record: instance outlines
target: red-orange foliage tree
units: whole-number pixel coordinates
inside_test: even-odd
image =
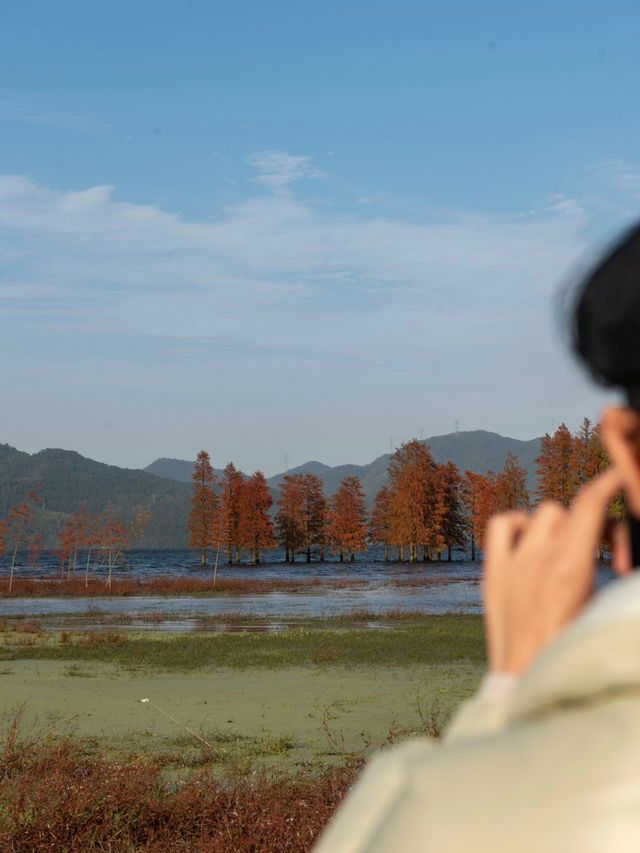
[[[391,538],[399,548],[399,556],[402,560],[407,546],[410,561],[417,560],[418,548],[422,546],[425,558],[433,551],[439,552],[444,546],[441,528],[443,513],[443,491],[436,465],[429,449],[423,442],[413,439],[399,447],[392,456],[388,468],[389,479]]]
[[[305,516],[304,512],[305,496],[305,490],[302,475],[287,474],[283,479],[280,485],[280,493],[275,520],[276,528],[276,534],[279,545],[285,550],[285,562],[295,562],[295,554],[302,546],[305,540]]]
[[[317,548],[321,559],[323,559],[327,540],[328,514],[328,505],[324,495],[322,480],[311,472],[295,476],[300,476],[303,489],[303,546],[306,551],[306,561],[311,562],[313,548]]]
[[[355,558],[355,553],[366,551],[367,545],[367,517],[364,491],[358,476],[348,476],[343,478],[337,491],[334,495],[331,502],[330,525],[330,539],[333,547],[339,554],[340,562],[344,562],[345,552],[352,562]]]
[[[389,547],[392,543],[391,502],[389,489],[384,485],[376,494],[370,520],[369,533],[372,542],[382,544],[384,548],[384,561],[388,560],[388,551]]]
[[[463,499],[464,481],[457,466],[450,461],[437,467],[438,476],[442,493],[442,514],[440,524],[440,530],[442,538],[447,549],[447,560],[452,561],[452,549],[457,546],[463,546],[466,540],[467,528]]]
[[[530,499],[526,483],[527,474],[526,469],[519,465],[517,458],[510,452],[506,458],[503,471],[498,474],[495,481],[496,499],[497,512],[520,510],[528,510],[530,503]]]
[[[610,460],[602,442],[600,424],[594,426],[588,418],[584,418],[583,422],[577,434],[574,438],[576,462],[577,486],[581,485],[596,476],[610,465]]]
[[[10,544],[12,552],[12,557],[10,569],[9,592],[11,592],[18,553],[28,538],[30,530],[35,518],[35,508],[43,502],[40,495],[35,492],[31,492],[25,501],[11,508],[9,512],[6,527],[6,538]]]
[[[117,566],[124,551],[136,544],[142,536],[150,518],[150,512],[145,509],[140,509],[132,520],[128,523],[114,515],[110,510],[102,517],[99,532],[100,547],[104,550],[108,570],[107,579],[107,587],[111,590],[113,571]]]
[[[476,555],[475,550],[477,546],[483,547],[486,528],[489,519],[497,510],[496,485],[496,477],[493,472],[489,472],[485,475],[478,474],[467,470],[465,474],[465,484],[463,496],[467,511],[467,521],[471,539],[471,559],[475,561]]]
[[[266,479],[261,471],[257,471],[244,482],[241,494],[241,501],[239,527],[239,535],[241,546],[251,552],[254,564],[261,564],[261,551],[275,547],[274,527],[270,512],[272,504],[272,499]]]
[[[552,436],[545,434],[542,439],[540,453],[536,460],[538,481],[536,495],[539,500],[554,500],[566,507],[571,503],[579,483],[578,463],[575,440],[567,426],[563,422],[556,430]]]
[[[234,463],[230,463],[225,467],[222,482],[220,527],[222,544],[228,554],[228,563],[231,564],[235,561],[240,563],[240,554],[241,540],[240,527],[242,507],[242,499],[245,478],[243,474],[235,468]]]
[[[188,522],[189,538],[189,546],[199,550],[201,565],[206,565],[207,559],[207,549],[215,546],[219,540],[218,517],[218,500],[215,490],[215,476],[208,453],[203,450],[198,453],[193,472],[193,491],[191,501],[191,509]]]
[[[61,576],[63,580],[65,576],[65,567],[69,578],[70,574],[70,570],[72,555],[77,550],[76,535],[72,518],[69,518],[58,533],[57,540],[57,545],[54,553],[60,562]]]

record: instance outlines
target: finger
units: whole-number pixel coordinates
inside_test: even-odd
[[[517,544],[519,538],[527,527],[530,520],[526,513],[512,512],[494,516],[490,519],[485,536],[484,549],[485,554],[482,589],[485,615],[485,627],[487,639],[487,647],[490,669],[497,671],[502,669],[505,650],[505,597],[507,574],[505,570],[509,564],[512,553]]]
[[[555,501],[544,501],[536,510],[531,518],[531,523],[526,535],[526,539],[523,543],[523,547],[527,547],[539,548],[541,544],[546,543],[555,534],[559,531],[566,520],[567,516],[567,510],[559,503]]]
[[[640,462],[638,457],[640,422],[640,415],[628,408],[611,408],[606,411],[602,425],[602,437],[613,463],[621,472],[623,476],[623,487],[634,514],[640,515]]]
[[[612,566],[615,572],[620,575],[625,575],[630,573],[633,568],[630,534],[628,524],[624,522],[615,522],[610,526],[608,538],[612,555]]]
[[[624,478],[617,466],[608,469],[603,473],[589,482],[581,488],[569,511],[567,523],[567,534],[576,554],[592,555],[598,545],[602,541],[607,513],[608,506],[614,497],[620,492]]]
[[[499,564],[510,554],[520,537],[530,523],[530,518],[526,513],[513,511],[499,514],[492,517],[489,521],[485,538],[485,567],[490,563],[494,565]]]

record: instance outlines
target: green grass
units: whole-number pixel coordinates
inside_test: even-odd
[[[115,633],[35,636],[26,643],[7,631],[0,646],[0,661],[37,660],[110,663],[127,669],[176,671],[184,672],[207,668],[229,667],[241,669],[256,668],[277,669],[298,666],[341,666],[348,667],[459,663],[482,664],[486,658],[481,616],[460,616],[430,616],[414,622],[408,621],[396,624],[392,630],[374,630],[351,628],[327,630],[302,628],[271,634],[199,634],[134,636]]]

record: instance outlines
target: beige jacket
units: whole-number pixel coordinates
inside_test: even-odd
[[[540,657],[532,669],[499,698],[479,695],[463,705],[441,745],[417,739],[374,757],[318,845],[315,853],[402,853],[442,851],[449,853],[497,853],[501,851],[588,853],[640,853],[640,571],[631,578],[615,582],[597,596],[581,616]]]

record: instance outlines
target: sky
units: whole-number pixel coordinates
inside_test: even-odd
[[[2,0],[0,15],[0,441],[30,452],[60,446],[112,464],[141,468],[160,456],[192,459],[204,447],[219,467],[232,460],[243,469],[274,473],[314,458],[327,464],[366,463],[405,439],[482,428],[523,439],[596,415],[611,394],[595,388],[570,358],[558,298],[617,233],[637,218],[640,199],[640,111],[635,108],[640,70],[640,14],[634,2],[457,2],[258,0],[112,0],[107,4],[57,0]]]

